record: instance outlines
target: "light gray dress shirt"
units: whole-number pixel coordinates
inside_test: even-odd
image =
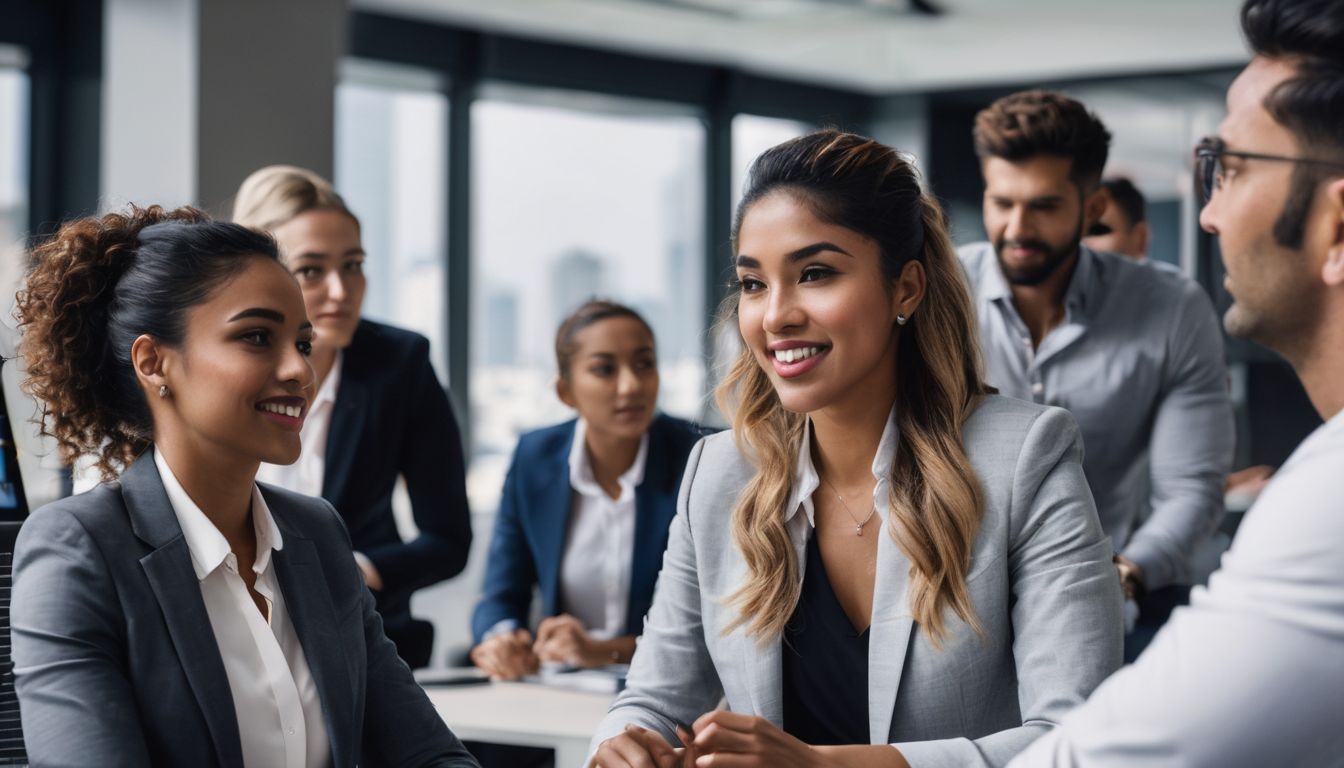
[[[992,244],[978,243],[958,249],[976,305],[988,380],[1005,395],[1070,409],[1083,434],[1084,468],[1103,525],[1116,551],[1141,566],[1149,589],[1191,582],[1190,558],[1200,541],[1216,528],[1224,512],[1222,490],[1234,448],[1234,430],[1220,325],[1211,303],[1199,286],[1181,275],[1083,247],[1065,296],[1066,319],[1033,349],[1029,331],[1014,306],[1011,290],[1001,271]]]
[[[1178,609],[1137,662],[1110,677],[1093,696],[1013,763],[1010,768],[1085,766],[1100,768],[1287,766],[1344,767],[1344,542],[1344,504],[1340,502],[1339,483],[1344,466],[1344,417],[1341,413],[1317,429],[1285,463],[1251,509],[1207,589],[1196,587],[1189,608]]]

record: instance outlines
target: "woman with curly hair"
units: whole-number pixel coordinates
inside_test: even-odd
[[[627,684],[594,739],[594,764],[607,768],[650,765],[801,766],[1001,766],[1088,695],[1121,661],[1121,596],[1082,468],[1079,432],[1068,412],[997,396],[983,383],[970,301],[939,205],[921,189],[915,166],[895,151],[870,139],[829,130],[782,143],[757,158],[733,228],[737,287],[726,306],[741,335],[742,352],[718,392],[734,431],[702,440],[690,457],[658,587]]]
[[[108,483],[40,509],[24,524],[16,544],[12,612],[14,670],[28,755],[34,765],[231,766],[477,765],[441,720],[385,636],[339,517],[327,502],[254,483],[260,462],[291,463],[297,458],[314,376],[307,359],[313,333],[298,285],[278,261],[274,240],[238,225],[214,222],[195,210],[153,208],[70,222],[34,253],[34,263],[17,303],[28,391],[42,403],[42,430],[56,439],[67,462],[91,453]]]

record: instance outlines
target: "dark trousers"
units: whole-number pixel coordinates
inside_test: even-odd
[[[1125,636],[1124,649],[1124,660],[1127,665],[1136,660],[1168,619],[1175,608],[1188,605],[1191,589],[1189,585],[1175,585],[1148,592],[1139,603],[1139,615],[1134,630]]]
[[[469,741],[463,741],[466,747],[478,761],[483,768],[556,768],[554,750],[544,748],[528,747]]]

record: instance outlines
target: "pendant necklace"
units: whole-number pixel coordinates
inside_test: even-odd
[[[855,535],[860,537],[863,536],[863,530],[866,525],[872,518],[876,510],[875,501],[868,515],[861,521],[855,517],[842,496],[828,479],[823,476],[822,478],[840,502],[846,513],[854,523],[855,527]]]

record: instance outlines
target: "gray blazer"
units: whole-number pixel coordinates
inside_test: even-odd
[[[34,766],[242,766],[241,742],[228,681],[184,538],[150,454],[146,453],[115,482],[43,507],[23,525],[16,544],[12,612],[13,658],[27,752]],[[353,561],[348,535],[334,510],[324,501],[263,485],[262,491],[286,545],[274,555],[277,578],[319,693],[331,746],[332,766],[477,766],[443,722],[385,636],[373,600]]]
[[[985,506],[967,584],[984,637],[953,618],[941,649],[935,649],[912,619],[907,593],[910,562],[888,534],[880,537],[869,649],[869,728],[871,744],[895,743],[912,766],[999,766],[1055,724],[1122,663],[1121,593],[1108,540],[1102,532],[1082,470],[1080,438],[1068,412],[998,396],[985,397],[963,426],[964,445],[983,488]],[[736,612],[725,600],[744,582],[745,564],[729,533],[730,508],[756,470],[736,449],[732,434],[724,433],[701,440],[689,460],[655,598],[623,693],[617,699],[593,740],[593,749],[631,722],[659,732],[675,744],[674,723],[691,722],[725,697],[728,708],[783,724],[780,640],[760,644],[742,628],[723,634]],[[800,565],[810,529],[803,514],[795,514],[789,525]]]

